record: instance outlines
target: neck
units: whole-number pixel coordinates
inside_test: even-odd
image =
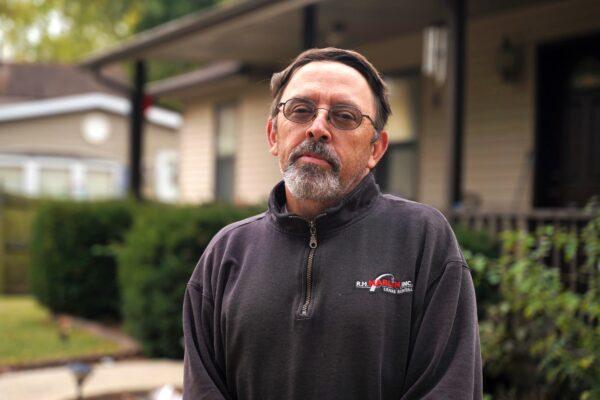
[[[286,186],[285,190],[286,194],[286,203],[287,211],[308,220],[313,220],[326,209],[335,205],[340,200],[338,199],[331,200],[326,202],[313,200],[299,199],[295,198]]]

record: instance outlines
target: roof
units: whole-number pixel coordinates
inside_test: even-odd
[[[151,96],[157,96],[168,95],[174,92],[178,92],[183,89],[196,87],[207,83],[225,79],[241,74],[245,69],[241,63],[233,61],[228,62],[215,63],[200,69],[156,82],[149,85],[148,92]]]
[[[54,116],[72,113],[98,110],[124,116],[128,116],[131,108],[130,102],[126,99],[112,95],[103,93],[88,93],[86,94],[60,97],[50,99],[27,101],[6,105],[0,105],[0,123],[5,122],[40,117]],[[182,121],[180,114],[158,107],[153,106],[148,109],[146,113],[147,120],[151,123],[175,130],[181,127]]]
[[[256,31],[256,26],[269,22],[273,23],[273,18],[288,11],[301,9],[305,6],[323,1],[324,0],[243,0],[217,5],[166,23],[152,29],[139,33],[109,50],[104,50],[92,55],[82,62],[81,66],[88,68],[96,68],[117,61],[136,58],[145,57],[148,51],[153,52],[158,45],[164,50],[176,43],[181,44],[181,40],[193,36],[209,33],[218,35],[242,28],[246,29],[246,35],[253,30]],[[198,50],[189,48],[182,53],[178,45],[177,52],[181,55],[180,59],[188,59],[202,61],[213,59],[213,55],[217,55],[219,44],[212,42],[211,53],[208,57],[198,56]],[[275,41],[289,45],[290,38],[285,36],[279,37],[271,35],[262,39],[262,44],[268,43],[272,50],[277,47]],[[294,32],[301,26],[297,23],[291,25],[289,21],[281,20],[279,28],[285,28],[285,32]],[[233,39],[245,47],[246,36],[234,35]],[[162,54],[163,58],[169,59],[168,51]],[[258,49],[246,48],[250,53]],[[219,62],[224,59],[219,56]],[[201,54],[205,49],[200,49]]]
[[[0,63],[0,103],[11,103],[38,99],[42,99],[94,92],[99,93],[116,94],[116,92],[98,82],[90,71],[82,69],[76,66],[53,64],[40,64]]]
[[[438,0],[422,0],[418,2],[407,0],[242,0],[218,5],[177,19],[138,34],[113,47],[94,54],[82,62],[81,66],[94,69],[119,61],[141,59],[183,60],[206,63],[236,60],[248,65],[262,66],[286,64],[303,49],[303,39],[306,26],[304,10],[311,5],[315,6],[315,34],[317,46],[321,47],[330,45],[347,48],[354,48],[405,34],[418,32],[426,26],[439,24],[447,18],[448,6]],[[482,16],[512,8],[544,3],[558,0],[469,0],[468,5],[468,17]]]

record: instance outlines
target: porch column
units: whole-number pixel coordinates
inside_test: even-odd
[[[460,205],[462,201],[463,169],[463,147],[464,113],[465,63],[465,47],[466,9],[465,0],[446,0],[448,11],[448,33],[449,37],[448,50],[448,76],[447,89],[448,107],[449,149],[448,170],[449,174],[448,181],[449,182],[446,207],[449,211]]]
[[[143,139],[144,117],[143,103],[144,99],[144,89],[146,81],[146,66],[144,60],[138,60],[135,62],[134,79],[134,85],[131,91],[130,137],[129,146],[129,175],[128,188],[129,194],[138,200],[142,199],[141,187],[142,183],[141,158],[143,151]]]
[[[303,35],[302,40],[303,50],[313,48],[317,45],[316,41],[317,15],[317,6],[314,4],[306,6],[303,10]]]

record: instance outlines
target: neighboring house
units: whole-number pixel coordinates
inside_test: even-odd
[[[83,65],[93,69],[130,59],[182,59],[206,62],[207,68],[148,86],[148,93],[179,98],[185,105],[180,145],[180,166],[181,200],[196,203],[218,199],[247,203],[263,201],[280,177],[276,161],[267,151],[265,124],[271,100],[268,87],[269,73],[285,66],[303,47],[332,45],[359,50],[383,71],[390,86],[393,115],[389,124],[390,148],[377,172],[382,189],[450,211],[455,205],[448,194],[457,174],[463,205],[477,206],[479,210],[493,212],[530,213],[542,208],[582,207],[600,188],[600,2],[593,0],[552,1],[548,0],[443,2],[436,0],[418,2],[345,0],[301,1],[252,0],[243,1],[189,16],[137,36],[116,48],[87,59]],[[464,58],[447,59],[448,71],[444,68],[444,46],[423,45],[444,37],[444,21],[455,21],[450,37],[457,38],[456,22],[464,27]],[[464,85],[451,86],[457,67],[464,73]],[[465,110],[461,115],[453,90],[461,91],[458,102]],[[463,127],[453,128],[455,114]],[[423,70],[433,70],[436,78],[424,75]],[[461,17],[460,4],[467,8],[466,15]],[[451,161],[458,154],[462,164]],[[451,151],[456,145],[463,153]],[[456,39],[448,46],[458,46]]]
[[[98,84],[91,75],[75,67],[31,64],[0,64],[0,190],[31,196],[45,196],[82,199],[120,197],[126,193],[129,144],[129,115],[130,105],[128,100]],[[146,133],[143,156],[144,174],[143,192],[147,197],[165,201],[175,201],[180,197],[177,180],[180,118],[179,114],[156,107],[150,107],[146,112]]]

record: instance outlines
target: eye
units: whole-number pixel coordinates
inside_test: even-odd
[[[336,112],[336,117],[341,119],[348,120],[354,120],[357,118],[352,113],[345,111],[339,111],[341,112]]]
[[[289,112],[298,113],[302,114],[303,113],[310,113],[314,111],[315,106],[313,105],[309,102],[299,99],[293,99],[288,102],[286,106]]]
[[[339,109],[335,109],[333,112],[333,117],[341,121],[349,122],[353,122],[357,121],[359,117],[358,116],[357,111],[349,109],[343,108]]]
[[[292,105],[290,112],[298,114],[312,113],[312,109],[307,105],[303,104],[300,104],[296,105]]]

